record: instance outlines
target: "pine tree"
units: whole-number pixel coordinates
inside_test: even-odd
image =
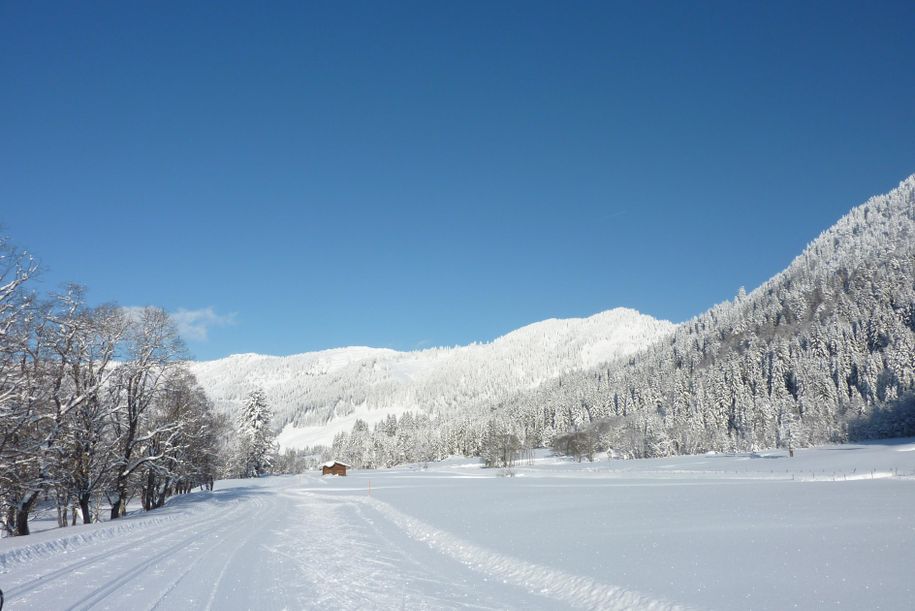
[[[248,396],[238,418],[239,436],[237,451],[237,462],[238,474],[243,477],[258,477],[271,469],[276,451],[273,434],[270,428],[272,413],[266,402],[264,392],[260,389],[254,389]]]

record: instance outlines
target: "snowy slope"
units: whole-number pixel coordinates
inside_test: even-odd
[[[389,414],[399,415],[407,410],[446,413],[486,402],[497,402],[519,390],[529,388],[565,372],[588,367],[632,353],[672,331],[675,325],[620,307],[587,318],[544,321],[526,326],[486,344],[408,352],[360,347],[353,347],[282,357],[245,354],[214,361],[191,363],[192,371],[219,408],[233,413],[251,388],[262,386],[280,427],[287,425],[278,440],[286,448],[330,443],[337,432],[350,430],[357,417],[372,425]]]
[[[788,267],[748,294],[743,293],[678,326],[671,336],[627,360],[593,370],[582,370],[520,393],[502,404],[502,420],[522,424],[511,432],[539,432],[547,443],[554,431],[565,431],[596,419],[625,416],[633,435],[620,435],[606,442],[626,451],[658,455],[749,447],[765,448],[785,443],[789,435],[796,446],[843,439],[912,434],[911,403],[915,396],[915,174],[887,194],[876,196],[855,208],[815,239]]]
[[[781,451],[753,454],[690,456],[643,460],[576,463],[540,454],[531,465],[519,465],[512,479],[465,458],[434,463],[426,470],[408,466],[385,470],[351,471],[348,477],[293,476],[217,482],[215,492],[196,492],[171,499],[164,509],[111,522],[46,531],[28,537],[0,539],[0,582],[10,609],[179,609],[536,609],[912,609],[911,559],[915,538],[910,516],[915,497],[915,438],[874,443],[799,449],[793,459]]]

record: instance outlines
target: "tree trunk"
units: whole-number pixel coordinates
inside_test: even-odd
[[[166,477],[165,481],[164,481],[156,499],[154,507],[159,508],[163,506],[166,500],[169,495],[170,489],[170,479]]]
[[[142,505],[145,511],[149,511],[154,507],[156,486],[155,477],[152,471],[147,472],[147,481],[143,493]]]
[[[91,524],[90,503],[90,494],[80,495],[79,504],[84,524]]]
[[[20,508],[22,507],[16,509],[15,526],[17,536],[24,536],[30,534],[28,523],[29,512],[28,508]]]
[[[112,502],[110,519],[114,520],[126,515],[126,509],[125,490],[118,490],[117,499],[113,504]]]
[[[22,536],[30,534],[28,523],[29,515],[32,507],[39,496],[39,492],[33,492],[27,499],[22,501],[16,508],[15,516],[16,524],[16,536]]]

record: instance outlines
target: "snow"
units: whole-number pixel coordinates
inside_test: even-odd
[[[523,389],[528,389],[571,370],[586,368],[632,353],[671,332],[676,326],[626,308],[617,308],[585,318],[554,319],[533,323],[487,343],[408,352],[362,347],[352,347],[281,357],[245,353],[214,361],[190,363],[190,368],[218,409],[234,414],[252,388],[262,387],[278,424],[284,426],[276,438],[282,449],[330,445],[338,432],[349,432],[358,418],[372,426],[390,415],[399,417],[406,411],[447,413],[466,410],[474,405],[496,403]]]
[[[11,609],[102,608],[223,609],[272,608],[335,609],[389,608],[608,609],[785,609],[796,608],[909,609],[915,592],[910,575],[915,532],[911,509],[915,504],[915,438],[797,450],[792,459],[784,451],[706,455],[644,460],[607,460],[579,463],[541,451],[509,472],[479,467],[477,460],[454,457],[438,463],[374,471],[351,471],[347,478],[321,478],[319,474],[217,482],[215,492],[196,492],[171,499],[165,508],[113,522],[45,531],[28,537],[0,539],[0,584]]]
[[[384,421],[389,415],[400,416],[407,409],[383,409],[369,410],[365,409],[355,412],[346,416],[338,417],[332,420],[325,425],[298,427],[287,423],[276,437],[276,441],[282,450],[289,448],[299,449],[321,445],[330,446],[335,435],[341,432],[349,433],[358,419],[365,421],[372,429],[377,422]]]

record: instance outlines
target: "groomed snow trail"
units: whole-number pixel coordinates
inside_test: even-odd
[[[508,479],[468,458],[375,471],[352,470],[347,477],[294,476],[218,482],[215,493],[198,492],[171,499],[165,508],[114,522],[45,531],[26,537],[0,540],[0,586],[7,595],[7,609],[266,609],[675,609],[680,605],[709,610],[857,609],[910,610],[915,592],[910,569],[915,540],[911,509],[915,503],[915,439],[797,450],[795,458],[779,451],[742,455],[714,455],[579,464],[543,453]]]
[[[415,539],[477,571],[551,599],[574,607],[613,610],[640,609],[654,611],[684,609],[684,607],[648,597],[644,595],[621,587],[604,584],[583,576],[574,575],[564,571],[529,562],[490,550],[461,539],[453,534],[436,528],[396,510],[386,503],[368,498],[365,502]]]
[[[414,519],[380,501],[357,495],[322,494],[327,487],[320,478],[304,476],[231,483],[213,493],[195,492],[173,500],[165,509],[111,523],[43,532],[28,538],[5,540],[0,545],[0,583],[10,609],[420,609],[465,608],[485,609],[626,608],[664,609],[673,607],[638,594],[492,552]]]

